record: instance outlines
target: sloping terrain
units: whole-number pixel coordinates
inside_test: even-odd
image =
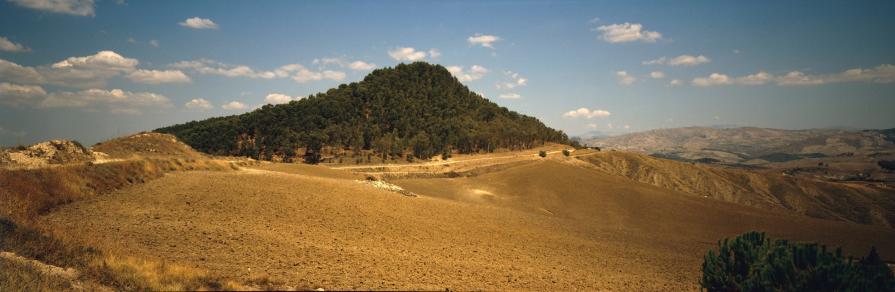
[[[843,246],[848,253],[862,254],[873,244],[890,260],[895,253],[895,231],[889,228],[807,218],[679,193],[579,166],[575,158],[559,157],[528,161],[471,177],[402,179],[389,181],[419,195],[412,198],[358,182],[359,175],[315,166],[276,164],[234,172],[210,172],[176,173],[107,195],[69,204],[43,217],[41,223],[87,244],[207,270],[222,278],[241,279],[263,276],[285,288],[365,289],[554,290],[689,290],[697,288],[701,258],[714,241],[750,230],[762,230],[776,236]]]
[[[34,144],[29,146],[10,149],[0,149],[0,168],[25,169],[29,169],[92,161],[103,156],[97,155],[77,142],[65,140],[52,140]]]
[[[182,158],[199,158],[208,156],[200,153],[180,141],[174,135],[150,132],[144,132],[98,143],[90,149],[104,153],[114,158],[132,158],[135,156],[149,157],[154,156],[164,156]]]
[[[890,130],[875,130],[853,131],[827,129],[787,130],[760,128],[724,128],[688,127],[686,128],[661,129],[610,137],[592,139],[584,142],[590,145],[640,152],[672,154],[689,159],[694,159],[706,157],[715,158],[728,162],[739,162],[756,159],[774,162],[797,159],[787,154],[795,156],[812,154],[816,155],[831,156],[846,153],[868,154],[895,150],[895,137]]]
[[[785,210],[813,217],[892,227],[895,222],[895,190],[887,187],[876,187],[871,185],[838,183],[790,177],[779,173],[765,173],[661,159],[630,152],[611,151],[580,157],[584,161],[590,163],[592,167],[609,174],[623,177],[675,191],[756,207]]]

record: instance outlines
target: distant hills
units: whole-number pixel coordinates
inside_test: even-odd
[[[191,122],[158,129],[157,132],[173,134],[197,150],[216,155],[234,155],[287,161],[299,156],[310,162],[318,161],[322,152],[345,154],[347,148],[356,155],[361,151],[371,151],[382,157],[394,159],[409,156],[424,158],[453,152],[466,153],[495,150],[499,148],[524,149],[542,145],[547,142],[570,143],[566,134],[548,127],[534,117],[523,115],[500,106],[471,91],[442,66],[417,62],[373,71],[360,82],[346,84],[301,100],[281,105],[267,105],[250,113]]]
[[[786,130],[748,127],[730,128],[687,127],[686,128],[660,129],[617,136],[588,139],[582,142],[589,145],[617,149],[644,152],[685,160],[712,159],[727,163],[740,163],[759,164],[773,162],[782,162],[804,158],[844,155],[881,155],[895,151],[895,129],[853,131],[832,129]]]

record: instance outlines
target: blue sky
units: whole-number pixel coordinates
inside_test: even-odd
[[[370,70],[416,60],[444,65],[473,90],[506,107],[540,119],[549,125],[575,135],[590,131],[620,133],[667,127],[733,125],[797,129],[826,127],[895,128],[895,1],[754,1],[642,2],[634,4],[620,1],[306,1],[166,1],[12,0],[0,2],[0,145],[27,143],[54,138],[74,139],[89,144],[120,135],[208,117],[242,113],[267,103],[285,102],[363,78]]]

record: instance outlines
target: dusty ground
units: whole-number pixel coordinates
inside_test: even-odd
[[[476,177],[408,179],[390,181],[421,196],[409,197],[356,182],[360,175],[316,166],[274,164],[237,172],[201,172],[177,173],[110,194],[68,205],[42,218],[42,223],[101,248],[208,269],[215,274],[238,280],[264,274],[293,288],[357,289],[562,290],[692,290],[697,288],[702,255],[717,240],[751,230],[767,231],[773,236],[845,246],[847,252],[864,253],[874,244],[888,260],[895,256],[895,233],[893,229],[796,217],[668,191],[653,186],[549,160],[532,160]]]

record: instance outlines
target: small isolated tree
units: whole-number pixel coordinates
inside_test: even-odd
[[[539,151],[538,155],[543,158],[545,158],[547,155],[546,151],[542,151],[544,150],[540,151]]]
[[[563,151],[562,149],[562,154],[567,157],[570,156],[570,151],[566,149],[564,149]]]
[[[448,150],[444,150],[441,156],[441,159],[444,160],[448,160],[452,156],[450,151]]]
[[[703,275],[700,283],[703,288],[709,291],[895,291],[895,277],[880,257],[875,248],[871,248],[869,255],[856,261],[849,258],[844,260],[840,247],[833,252],[828,251],[826,246],[810,243],[791,243],[786,240],[772,240],[763,233],[749,232],[730,240],[726,239],[718,244],[718,250],[709,250],[705,257],[702,267]]]

